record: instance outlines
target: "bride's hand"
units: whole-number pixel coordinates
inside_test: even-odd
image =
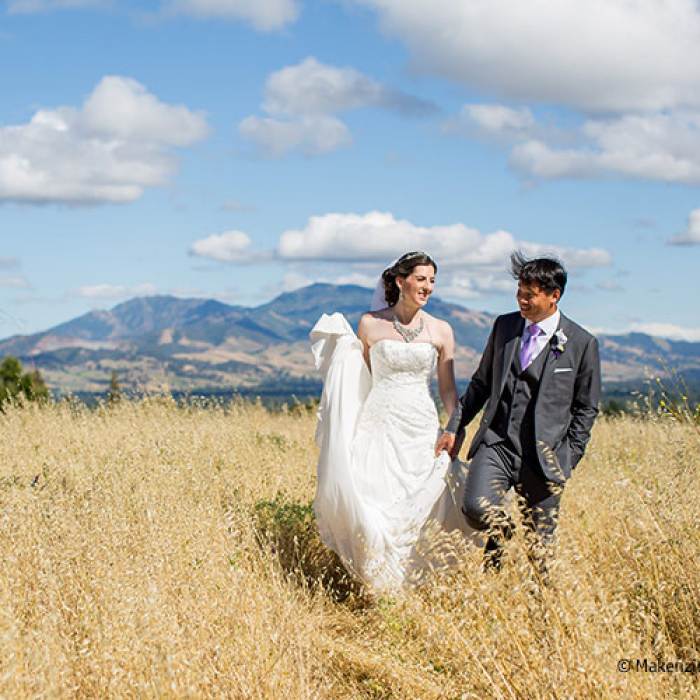
[[[456,437],[455,434],[445,431],[440,436],[437,441],[435,449],[435,454],[436,458],[442,451],[446,451],[451,457],[454,446]]]

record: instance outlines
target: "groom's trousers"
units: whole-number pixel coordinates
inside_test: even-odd
[[[462,510],[469,524],[477,529],[500,528],[508,536],[508,521],[503,512],[503,498],[512,486],[524,502],[523,513],[526,524],[538,537],[541,543],[547,547],[552,544],[558,516],[562,485],[546,480],[536,456],[522,456],[509,449],[505,441],[490,445],[482,444],[469,464]]]

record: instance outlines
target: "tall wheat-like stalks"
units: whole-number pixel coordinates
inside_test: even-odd
[[[663,417],[654,420],[626,417],[598,421],[588,453],[564,491],[557,557],[546,587],[531,565],[522,527],[509,543],[501,573],[482,573],[481,553],[455,536],[438,536],[440,550],[458,565],[431,574],[423,584],[401,595],[376,597],[362,590],[318,539],[310,504],[315,490],[315,416],[304,408],[274,413],[252,404],[184,408],[167,399],[152,399],[89,410],[69,404],[7,408],[0,419],[0,697],[39,697],[420,698],[640,698],[696,697],[700,688],[700,441],[695,426]],[[657,661],[696,663],[699,672],[652,671]],[[618,671],[620,659],[633,660],[630,672]],[[633,668],[635,660],[646,661],[648,671]]]

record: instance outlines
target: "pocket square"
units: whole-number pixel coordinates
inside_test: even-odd
[[[569,367],[567,368],[556,368],[554,369],[554,373],[572,372],[573,370],[573,368]]]

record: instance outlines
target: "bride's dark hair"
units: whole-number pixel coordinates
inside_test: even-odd
[[[405,278],[409,276],[415,267],[423,265],[431,265],[437,274],[437,266],[434,260],[426,253],[420,251],[408,252],[402,256],[389,268],[385,269],[382,275],[385,292],[385,299],[389,307],[394,306],[399,300],[400,291],[396,282],[397,277]]]

